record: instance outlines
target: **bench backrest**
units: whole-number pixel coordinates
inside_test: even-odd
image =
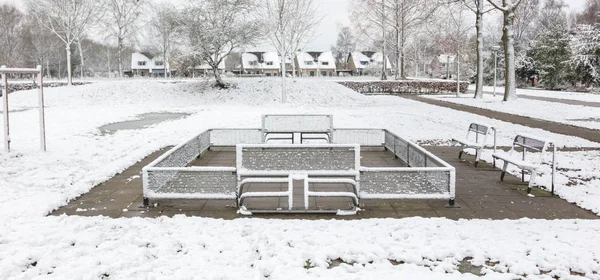
[[[333,129],[333,115],[262,115],[262,125],[263,133],[292,132],[315,132],[332,133]]]
[[[527,160],[535,164],[541,164],[543,158],[543,154],[547,149],[550,143],[549,141],[535,136],[524,134],[519,134],[515,137],[511,151],[514,152],[515,148],[519,147],[523,149],[522,156],[522,160]],[[526,159],[526,150],[538,152],[539,156],[533,159]]]
[[[358,171],[360,167],[360,145],[342,144],[302,145],[278,145],[260,144],[254,145],[238,144],[236,147],[236,166],[238,170],[243,172],[254,171],[266,172],[273,171],[281,171],[295,173],[306,171],[318,172],[319,171]]]
[[[486,143],[488,133],[491,127],[488,125],[481,124],[475,123],[471,123],[468,130],[466,138],[467,140],[471,140],[474,139],[476,143]],[[471,132],[475,136],[470,138]]]

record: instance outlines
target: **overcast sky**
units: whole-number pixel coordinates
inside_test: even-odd
[[[316,0],[319,6],[319,9],[324,18],[316,32],[315,37],[310,44],[306,46],[305,50],[329,50],[336,40],[339,26],[347,25],[351,24],[348,18],[348,8],[350,0]],[[587,0],[564,0],[570,6],[573,11],[581,11],[586,1]],[[13,3],[22,9],[24,0],[0,0],[0,3]],[[425,2],[430,0],[421,0]]]

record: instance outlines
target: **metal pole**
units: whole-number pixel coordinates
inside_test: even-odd
[[[497,51],[494,51],[494,80],[493,95],[495,98],[496,94],[497,78]]]
[[[4,124],[3,128],[4,132],[4,148],[6,152],[10,152],[10,145],[9,126],[9,122],[8,99],[8,80],[7,73],[2,72],[1,75],[3,87],[2,93],[3,107],[3,114]],[[0,67],[1,68],[5,69],[7,67],[5,66],[4,65]]]
[[[38,76],[39,90],[38,88],[39,110],[40,133],[40,141],[41,149],[42,151],[46,151],[46,147],[45,126],[44,101],[43,86],[43,77],[42,66],[38,65],[36,69],[39,71]]]

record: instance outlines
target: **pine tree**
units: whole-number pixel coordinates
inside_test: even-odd
[[[533,60],[532,71],[527,74],[533,74],[538,73],[540,77],[540,81],[547,87],[551,89],[555,89],[566,84],[570,68],[568,63],[571,56],[568,33],[565,25],[556,25],[543,33],[533,47],[526,54]]]

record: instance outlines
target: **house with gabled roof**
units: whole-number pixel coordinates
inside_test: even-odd
[[[309,77],[318,76],[334,76],[336,73],[336,66],[334,57],[332,53],[328,51],[324,52],[314,51],[308,52],[297,52],[295,59],[295,64],[298,77],[299,76]]]
[[[430,72],[434,77],[451,78],[456,73],[455,64],[455,60],[456,56],[447,54],[441,54],[434,57],[430,64]]]
[[[381,71],[384,58],[381,52],[366,51],[360,52],[357,51],[349,53],[347,60],[348,66],[351,71],[352,75],[358,75],[373,74]],[[392,70],[392,66],[390,62],[388,56],[385,57],[386,63],[386,70],[389,74]]]
[[[207,63],[206,62],[202,62],[202,64],[193,67],[192,72],[193,70],[193,76],[201,76],[212,75],[213,70],[211,66]],[[218,68],[218,70],[221,74],[225,72],[225,59],[223,59],[219,64],[217,68]]]
[[[243,62],[241,63],[242,69],[243,74],[260,74],[268,76],[281,76],[281,61],[280,57],[277,52],[244,52],[241,57]],[[286,73],[288,70],[291,74],[291,61],[286,61]]]
[[[169,73],[170,69],[165,65],[164,60],[160,57],[158,57],[149,52],[132,52],[131,66],[131,70],[133,75],[138,76],[164,76],[165,72]]]

